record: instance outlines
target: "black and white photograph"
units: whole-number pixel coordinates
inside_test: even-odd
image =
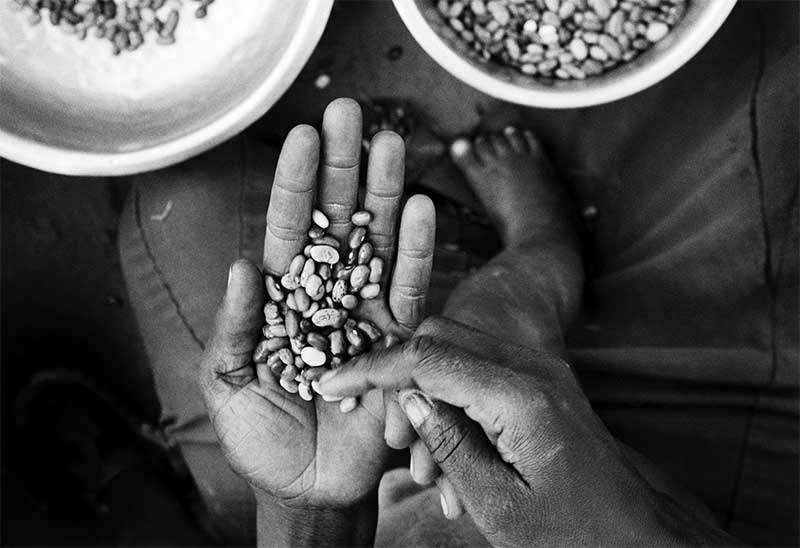
[[[0,0],[0,547],[170,547],[175,546],[527,548],[531,547],[800,547],[800,0]]]

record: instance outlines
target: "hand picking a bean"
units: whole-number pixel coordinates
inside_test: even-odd
[[[516,547],[543,546],[620,546],[624,545],[671,546],[705,545],[730,546],[740,544],[713,524],[713,519],[695,508],[696,501],[683,499],[684,493],[647,475],[630,450],[615,440],[591,408],[570,367],[558,357],[522,347],[515,347],[445,318],[430,318],[422,324],[411,340],[401,345],[364,355],[320,378],[320,391],[329,397],[355,396],[374,389],[400,390],[400,400],[404,411],[446,479],[441,505],[447,518],[458,518],[457,504],[462,503],[479,530],[493,546]]]

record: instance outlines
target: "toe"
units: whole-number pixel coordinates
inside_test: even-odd
[[[497,155],[492,144],[488,138],[484,136],[479,136],[475,138],[473,143],[476,156],[481,163],[485,165],[493,162]]]
[[[513,126],[506,126],[503,131],[504,136],[512,150],[517,153],[523,153],[528,152],[528,146],[522,133],[522,132]]]
[[[474,169],[480,167],[480,165],[475,154],[475,150],[471,142],[465,138],[459,138],[452,142],[450,146],[450,154],[451,158],[456,165],[465,170]]]
[[[533,154],[543,154],[543,150],[540,139],[535,136],[531,130],[525,129],[523,132],[525,142],[526,142],[530,152]]]
[[[513,148],[511,144],[504,133],[500,132],[496,132],[498,133],[493,133],[488,137],[492,145],[498,156],[506,156],[514,152]]]

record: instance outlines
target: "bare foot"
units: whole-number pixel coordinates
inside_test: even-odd
[[[450,149],[451,157],[463,172],[468,182],[483,204],[499,232],[505,246],[510,247],[520,244],[534,233],[566,231],[571,234],[573,220],[568,196],[556,177],[553,167],[545,155],[539,141],[530,130],[507,127],[503,131],[479,136],[472,141],[462,138],[452,142]]]
[[[502,238],[505,249],[482,268],[459,284],[445,306],[444,315],[513,343],[558,352],[563,352],[563,332],[578,314],[584,279],[574,213],[568,194],[558,179],[537,138],[528,130],[507,128],[502,132],[478,137],[473,140],[459,139],[451,145],[451,156],[486,209]]]

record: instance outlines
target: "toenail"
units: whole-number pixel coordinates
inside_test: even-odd
[[[454,141],[451,145],[450,150],[452,155],[457,156],[462,156],[467,153],[471,149],[471,145],[467,139],[462,138]]]
[[[587,220],[591,220],[597,217],[598,212],[598,208],[593,205],[589,205],[582,209],[582,216]]]

